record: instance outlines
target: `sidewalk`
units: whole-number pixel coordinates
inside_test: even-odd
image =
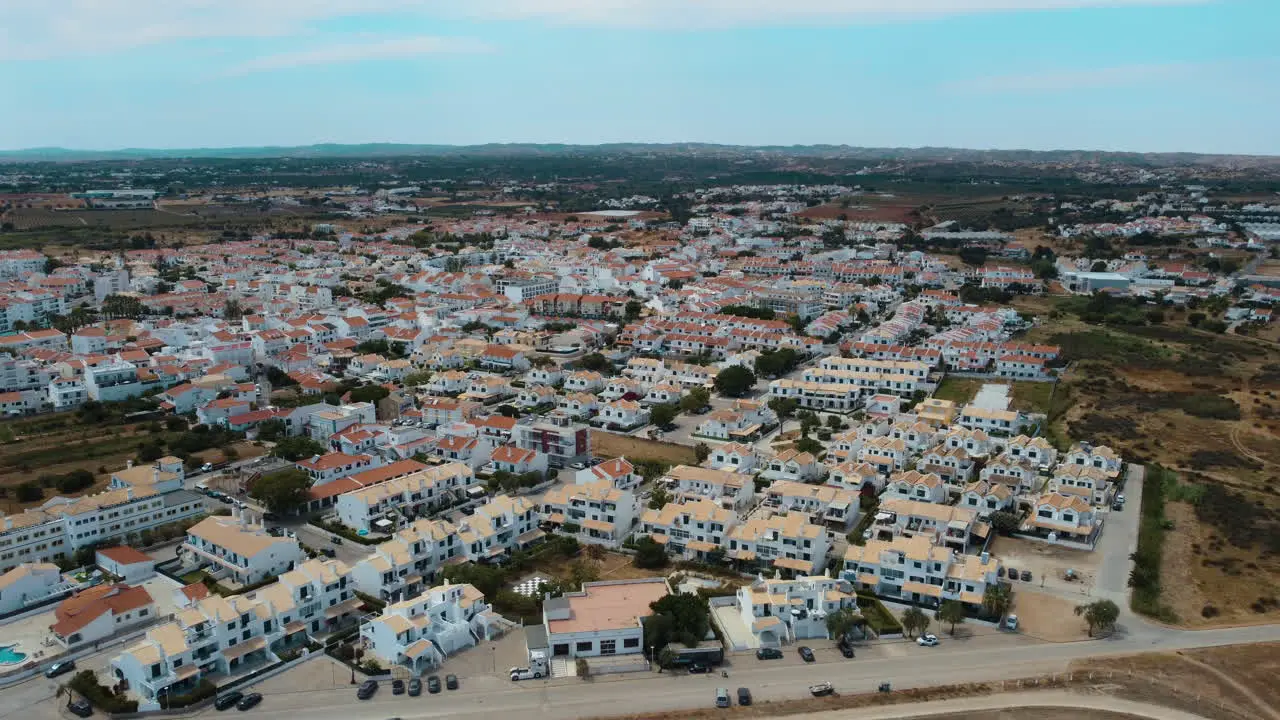
[[[810,717],[819,720],[891,720],[901,718],[913,718],[995,710],[1027,708],[1022,717],[1031,718],[1036,715],[1035,708],[1053,707],[1119,713],[1155,720],[1207,720],[1200,716],[1160,706],[1150,705],[1103,695],[1093,695],[1060,691],[1009,693],[978,697],[904,704],[893,706],[813,713]]]

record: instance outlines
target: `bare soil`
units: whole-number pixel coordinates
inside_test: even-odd
[[[663,462],[673,465],[682,464],[696,465],[696,455],[693,447],[629,436],[597,430],[591,430],[591,450],[594,455],[605,458],[625,457],[632,460],[643,460]]]

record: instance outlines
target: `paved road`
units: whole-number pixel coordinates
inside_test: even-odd
[[[1132,462],[1128,467],[1128,473],[1123,490],[1126,500],[1125,509],[1118,511],[1109,511],[1099,540],[1095,549],[1100,559],[1094,594],[1110,599],[1123,607],[1128,605],[1128,580],[1131,564],[1130,556],[1136,551],[1142,492],[1145,474],[1145,466]]]
[[[523,718],[579,718],[632,712],[674,710],[711,705],[715,687],[750,687],[758,701],[796,699],[806,696],[809,683],[827,680],[843,693],[872,692],[881,681],[890,681],[898,689],[931,685],[996,680],[1065,671],[1071,661],[1099,655],[1127,654],[1148,650],[1170,650],[1280,639],[1280,625],[1263,627],[1192,632],[1161,629],[1122,630],[1110,639],[1060,644],[1041,644],[1019,636],[989,636],[990,640],[954,641],[944,636],[942,647],[927,649],[907,643],[889,643],[861,650],[857,659],[846,661],[833,652],[821,654],[817,663],[807,665],[775,661],[740,660],[729,668],[729,678],[664,673],[596,679],[510,682],[498,677],[465,678],[463,690],[416,698],[391,695],[385,687],[371,701],[357,702],[351,689],[272,695],[253,714],[260,717],[284,719],[304,715],[310,720],[378,720],[389,717],[489,717],[514,713]]]

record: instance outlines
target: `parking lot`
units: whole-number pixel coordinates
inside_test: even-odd
[[[1025,569],[1033,573],[1029,583],[1019,579],[1012,582],[1015,592],[1023,586],[1049,589],[1057,593],[1087,595],[1095,584],[1097,569],[1100,561],[1099,553],[1073,549],[1031,540],[1000,536],[991,543],[990,552],[1001,559],[1004,567],[1016,569],[1020,575]],[[1073,570],[1075,577],[1074,581],[1065,579],[1068,570]]]

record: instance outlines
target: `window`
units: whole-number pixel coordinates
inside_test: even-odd
[[[638,648],[640,643],[640,638],[625,638],[623,644],[624,648]]]
[[[611,639],[609,640],[602,640],[600,644],[600,651],[602,655],[616,654],[616,641]]]
[[[581,641],[576,643],[575,651],[580,652],[588,652],[592,651],[593,647],[593,641]]]

